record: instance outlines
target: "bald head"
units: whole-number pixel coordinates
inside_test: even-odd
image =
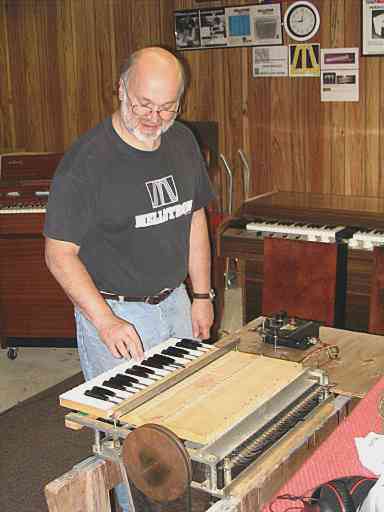
[[[147,47],[134,52],[127,61],[122,70],[121,78],[130,86],[145,80],[151,79],[161,81],[166,81],[173,84],[179,92],[179,99],[182,95],[186,84],[186,75],[184,67],[180,60],[172,52],[160,47]]]

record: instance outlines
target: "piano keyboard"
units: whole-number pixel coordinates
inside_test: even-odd
[[[377,230],[363,230],[363,229],[355,232],[348,242],[349,247],[353,249],[372,250],[376,246],[384,244],[384,232]]]
[[[261,237],[268,236],[274,236],[288,238],[293,238],[310,241],[332,243],[342,239],[345,233],[346,227],[344,226],[334,226],[309,224],[305,223],[289,223],[278,221],[269,221],[259,220],[261,221],[250,222],[246,224],[246,229],[260,234]]]
[[[16,190],[0,192],[0,214],[38,213],[46,213],[46,207],[49,194],[49,190],[34,190],[33,192],[23,193]]]
[[[60,404],[69,408],[101,416],[107,418],[113,415],[118,407],[130,400],[144,390],[149,390],[157,386],[166,378],[179,372],[184,368],[191,366],[197,360],[220,350],[213,346],[198,341],[176,338],[171,338],[145,352],[145,358],[141,364],[133,360],[129,360],[74,388],[60,395]]]
[[[27,203],[20,203],[5,205],[0,205],[0,214],[15,214],[38,213],[46,213],[46,200],[45,202]]]

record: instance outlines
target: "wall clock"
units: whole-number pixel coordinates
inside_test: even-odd
[[[318,31],[320,24],[320,15],[316,6],[311,2],[303,0],[299,0],[290,5],[285,12],[284,21],[284,26],[287,33],[291,38],[297,41],[305,41],[313,37]]]

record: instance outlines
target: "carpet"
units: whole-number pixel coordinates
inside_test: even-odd
[[[94,441],[93,430],[85,428],[76,432],[64,426],[64,417],[70,411],[58,405],[58,395],[82,383],[83,375],[79,373],[0,414],[0,512],[48,512],[44,491],[46,484],[61,476],[79,463],[92,455],[92,445]],[[134,495],[136,512],[186,512],[186,502],[183,498],[169,504],[155,504],[136,491]],[[201,512],[209,509],[210,501],[207,494],[192,491],[192,512]]]
[[[47,389],[71,377],[80,372],[80,363],[77,349],[71,348],[22,347],[18,349],[19,353],[16,360],[10,360],[7,356],[7,350],[0,350],[0,413],[1,413]]]
[[[44,488],[46,484],[69,470],[76,464],[92,454],[92,445],[94,438],[93,431],[86,429],[78,431],[72,431],[64,426],[64,416],[69,411],[59,406],[58,397],[61,393],[78,385],[84,380],[80,373],[20,403],[0,415],[0,511],[5,512],[47,512],[48,508],[45,501]]]

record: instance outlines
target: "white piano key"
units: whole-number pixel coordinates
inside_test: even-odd
[[[17,208],[13,207],[11,208],[1,208],[0,210],[0,214],[18,214],[37,213],[45,213],[47,208],[43,207],[35,207]]]

